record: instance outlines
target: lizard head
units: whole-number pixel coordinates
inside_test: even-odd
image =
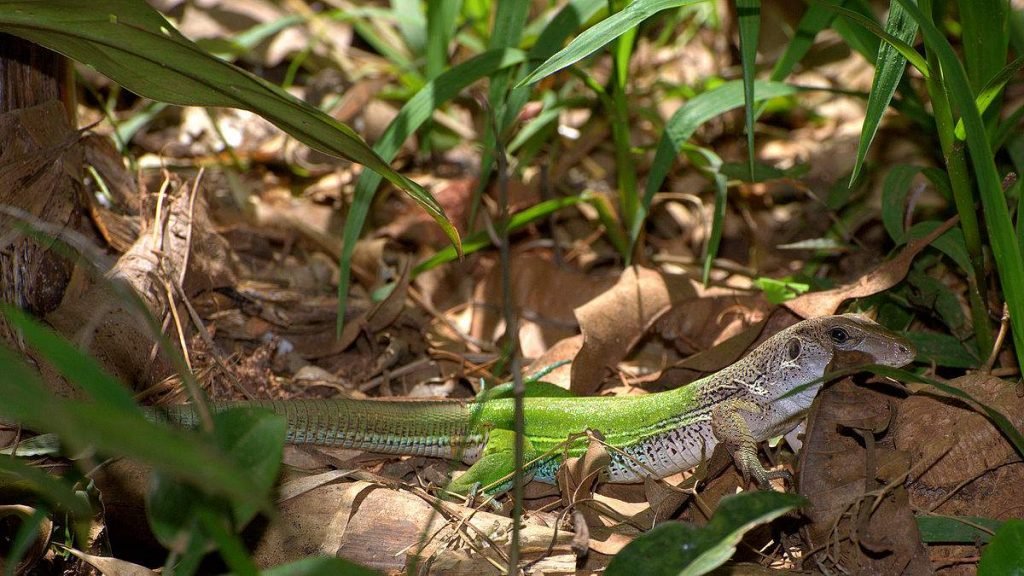
[[[752,352],[748,362],[735,364],[737,373],[730,376],[744,383],[757,382],[756,374],[773,374],[765,381],[775,385],[762,392],[779,398],[789,395],[789,411],[794,414],[808,407],[822,385],[820,379],[829,372],[875,364],[896,367],[905,366],[914,360],[916,351],[912,343],[902,336],[885,328],[864,316],[853,314],[845,314],[815,318],[803,321],[777,333]],[[806,387],[803,391],[793,394],[793,389]]]
[[[871,364],[878,364],[899,368],[915,360],[916,350],[912,343],[902,336],[885,328],[864,316],[856,314],[845,314],[817,318],[803,322],[793,327],[795,331],[792,337],[800,342],[791,340],[787,345],[790,350],[799,353],[795,348],[817,348],[815,356],[826,363],[829,369],[833,371]]]

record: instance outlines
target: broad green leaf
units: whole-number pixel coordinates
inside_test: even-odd
[[[915,518],[917,523],[922,542],[927,543],[956,543],[965,544],[986,543],[991,540],[993,534],[1004,521],[991,518],[958,516],[927,515]]]
[[[882,118],[892,99],[905,70],[907,59],[892,44],[884,43],[879,50],[875,64],[875,71],[868,99],[864,123],[862,127],[855,163],[849,183],[851,187],[857,178],[872,142],[876,134]],[[917,30],[915,22],[907,16],[904,10],[897,4],[893,4],[890,9],[885,30],[888,35],[909,45],[914,40]]]
[[[804,498],[795,494],[759,491],[752,491],[724,497],[708,523],[704,528],[678,522],[670,522],[659,525],[636,539],[620,551],[609,564],[605,573],[608,576],[631,576],[637,574],[652,576],[697,576],[708,573],[726,562],[735,553],[736,547],[746,532],[806,503]]]
[[[905,336],[914,344],[918,351],[917,360],[926,363],[934,363],[940,366],[969,369],[977,368],[980,362],[976,355],[971,351],[957,338],[949,334],[934,332],[906,332]]]
[[[958,228],[953,228],[940,235],[931,245],[953,260],[965,273],[969,273],[971,269],[971,259],[966,247],[962,231]],[[924,221],[916,224],[908,231],[905,237],[905,241],[910,241],[926,236],[943,223],[936,221]]]
[[[1011,519],[1004,522],[996,531],[990,542],[982,552],[981,560],[978,565],[978,576],[1024,576],[1024,520],[1018,519]]]
[[[76,493],[70,484],[40,468],[23,463],[20,459],[14,458],[0,457],[0,492],[6,500],[20,493],[29,492],[36,495],[62,512],[67,512],[77,520],[88,522],[93,513],[87,499],[81,495]]]
[[[245,470],[251,487],[260,498],[247,502],[232,502],[205,492],[202,488],[184,483],[160,472],[156,473],[150,490],[147,494],[147,515],[155,536],[168,548],[186,536],[217,541],[218,545],[231,546],[229,539],[217,534],[203,519],[204,515],[221,518],[229,513],[235,528],[239,530],[250,522],[259,509],[252,503],[269,500],[281,463],[286,424],[284,418],[256,408],[241,408],[214,414],[214,442],[239,470]]]
[[[458,235],[436,200],[410,179],[396,172],[350,128],[278,87],[207,53],[182,35],[158,13],[145,3],[134,0],[96,0],[89,2],[74,0],[49,0],[45,2],[0,0],[0,31],[24,38],[88,65],[132,91],[147,98],[180,105],[233,107],[252,111],[262,116],[307,145],[326,153],[358,162],[379,173],[405,191],[435,219],[454,244],[458,245]]]
[[[910,191],[910,186],[915,176],[922,171],[919,166],[905,165],[896,165],[887,173],[882,185],[882,219],[884,227],[892,240],[899,245],[906,241],[906,231],[904,231],[906,198]]]
[[[930,49],[934,51],[942,69],[942,77],[952,103],[958,108],[965,126],[966,138],[978,191],[980,196],[993,255],[1010,316],[1014,346],[1019,364],[1024,365],[1024,264],[1001,184],[1001,180],[981,117],[976,107],[966,74],[953,48],[941,33],[911,0],[895,0],[902,4],[907,12],[917,21]]]
[[[197,436],[151,423],[137,411],[125,411],[121,407],[107,403],[84,403],[80,401],[55,397],[42,386],[37,375],[8,349],[0,347],[0,370],[6,377],[0,379],[0,415],[33,431],[56,433],[72,453],[93,449],[105,455],[130,457],[174,476],[201,486],[210,493],[223,495],[237,502],[248,502],[261,508],[267,505],[267,500],[260,500],[244,470],[230,465],[221,451],[197,440]],[[73,349],[72,354],[82,354]]]
[[[461,90],[480,79],[488,77],[496,71],[525,61],[525,53],[514,49],[504,49],[486,52],[452,68],[429,82],[412,98],[401,109],[374,147],[378,155],[390,161],[397,153],[404,141],[430,118],[434,110],[458,94]],[[338,335],[341,331],[350,278],[351,258],[366,219],[374,196],[382,180],[381,175],[364,170],[357,181],[352,205],[345,222],[338,288]],[[457,254],[462,254],[462,245],[458,244],[454,247]]]
[[[525,86],[573,64],[595,52],[613,40],[660,11],[697,3],[706,0],[635,0],[622,10],[610,16],[582,33],[564,49],[552,56],[525,78],[518,83],[517,87]]]
[[[941,319],[951,334],[959,336],[970,336],[964,333],[966,321],[958,294],[942,282],[923,272],[924,266],[918,266],[915,261],[915,266],[908,272],[907,282],[913,289],[907,296],[908,300],[914,305],[933,310]]]
[[[755,87],[754,78],[756,67],[756,59],[760,27],[761,5],[760,0],[735,0],[740,40],[740,45],[742,76],[744,88],[744,110],[749,170],[750,179],[753,180],[755,158],[754,137],[754,115]]]

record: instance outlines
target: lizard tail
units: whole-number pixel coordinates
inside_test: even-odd
[[[475,459],[486,440],[483,433],[474,431],[471,411],[458,401],[425,400],[300,399],[302,400],[214,403],[213,410],[220,411],[235,408],[263,408],[286,418],[288,443],[331,446],[385,453],[452,458]],[[154,418],[185,427],[198,427],[198,416],[192,405],[176,405],[157,409],[152,413]]]

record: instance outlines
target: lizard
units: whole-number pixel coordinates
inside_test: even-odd
[[[642,482],[645,477],[663,478],[695,467],[722,442],[746,481],[752,477],[762,489],[769,489],[772,478],[792,479],[786,471],[768,471],[757,458],[757,443],[787,433],[799,424],[824,382],[826,372],[872,364],[901,367],[912,362],[917,351],[909,340],[861,315],[847,314],[807,319],[776,333],[732,365],[680,388],[638,396],[530,396],[524,399],[526,477],[555,485],[557,470],[565,458],[582,454],[587,444],[586,431],[598,431],[611,448],[611,460],[601,478],[610,483]],[[448,484],[447,491],[459,495],[474,494],[479,487],[492,496],[512,487],[514,434],[512,398],[484,399],[471,402],[453,400],[321,399],[213,403],[215,412],[241,406],[265,408],[287,419],[287,441],[294,444],[330,445],[381,453],[461,459],[472,466]],[[161,408],[161,418],[189,427],[198,426],[198,416],[190,404]]]

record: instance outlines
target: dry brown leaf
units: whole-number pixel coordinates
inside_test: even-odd
[[[826,388],[821,392],[809,417],[805,444],[800,456],[798,488],[812,503],[804,512],[809,522],[801,529],[809,547],[821,551],[811,559],[830,567],[856,567],[862,573],[899,574],[928,574],[927,553],[921,541],[903,481],[909,465],[909,457],[891,448],[891,438],[884,433],[898,404],[896,399],[879,391],[856,385],[848,378]]]
[[[105,576],[155,576],[159,573],[143,566],[130,562],[116,558],[98,556],[85,553],[75,549],[62,546],[62,549],[87,563]]]
[[[589,541],[589,549],[604,555],[612,556],[616,554],[620,551],[633,540],[636,536],[617,533],[609,533],[607,539],[601,540],[591,538]]]
[[[568,266],[558,264],[549,256],[530,251],[514,253],[511,264],[510,289],[513,303],[520,315],[520,346],[525,357],[535,357],[540,355],[557,342],[577,334],[577,321],[572,309],[583,305],[606,290],[614,282],[613,278],[584,273]],[[496,338],[502,322],[502,279],[500,266],[493,266],[485,278],[475,289],[473,321],[470,333],[475,338],[487,341]]]
[[[568,458],[557,471],[558,485],[562,493],[562,501],[565,506],[570,506],[582,499],[589,498],[594,484],[600,475],[611,462],[611,458],[606,447],[597,437],[593,437],[588,444],[587,449],[583,456],[579,457]]]
[[[917,489],[923,492],[944,492],[968,480],[994,470],[1017,456],[1013,447],[994,424],[983,413],[960,400],[946,396],[934,388],[923,384],[911,386],[917,393],[904,401],[893,430],[895,446],[912,454],[915,463],[931,463],[912,479]],[[1024,399],[1018,393],[1014,384],[986,374],[974,373],[951,380],[948,384],[966,392],[974,398],[1006,416],[1012,425],[1020,429],[1024,428]],[[978,511],[978,515],[989,513],[998,515],[998,510]]]
[[[646,268],[632,267],[625,270],[616,284],[610,289],[574,311],[584,336],[584,343],[572,366],[572,379],[571,390],[578,394],[585,395],[593,393],[599,386],[606,370],[621,361],[638,340],[645,335],[649,327],[674,304],[696,297],[696,293],[689,280],[684,277],[668,275]]]
[[[546,352],[529,364],[523,373],[530,375],[559,362],[574,359],[583,345],[583,335],[576,335],[559,341],[549,348]],[[571,361],[556,368],[543,377],[544,381],[555,384],[568,390],[570,386],[571,374]]]
[[[834,314],[845,300],[869,296],[887,290],[901,281],[906,275],[912,261],[917,254],[959,221],[957,216],[946,221],[925,237],[909,242],[899,255],[883,263],[854,282],[826,291],[807,293],[784,303],[785,306],[804,319]]]

